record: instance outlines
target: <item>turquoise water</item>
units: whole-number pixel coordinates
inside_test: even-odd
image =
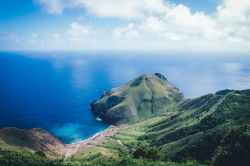
[[[141,74],[159,72],[163,74],[183,92],[186,98],[190,98],[195,97],[223,89],[245,89],[250,88],[250,55],[192,55],[161,53],[146,53],[116,52],[85,52],[81,53],[73,52],[2,52],[0,55],[0,126],[12,126],[27,129],[37,127],[47,129],[66,143],[75,141],[85,139],[107,128],[108,127],[95,119],[90,110],[90,102],[99,98],[103,92],[113,87],[121,85]]]

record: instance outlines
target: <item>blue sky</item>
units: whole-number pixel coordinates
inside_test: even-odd
[[[100,50],[104,49],[111,50],[166,50],[189,51],[216,51],[225,52],[229,51],[242,52],[250,52],[250,1],[242,0],[169,0],[167,1],[161,0],[68,0],[3,0],[0,3],[0,50],[94,50]]]

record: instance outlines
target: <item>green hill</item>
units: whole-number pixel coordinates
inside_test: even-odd
[[[228,163],[225,161],[219,161],[228,159],[228,156],[237,156],[237,161],[245,161],[245,165],[250,165],[249,161],[244,156],[250,155],[250,143],[249,132],[250,116],[250,90],[234,91],[236,90],[223,90],[215,93],[206,95],[193,99],[181,100],[179,98],[170,102],[166,102],[159,107],[155,112],[154,116],[143,116],[144,121],[130,125],[128,129],[120,131],[119,133],[115,135],[114,140],[122,142],[133,158],[133,152],[140,152],[143,157],[147,158],[147,152],[139,149],[145,149],[153,147],[159,150],[160,156],[160,160],[165,161],[184,162],[190,160],[194,160],[204,164]],[[96,101],[101,103],[107,101],[105,97],[109,97],[115,94],[115,92],[136,91],[136,93],[128,93],[130,94],[128,98],[137,101],[132,97],[138,98],[138,94],[143,94],[143,95],[139,95],[139,104],[143,99],[144,95],[148,91],[143,88],[137,91],[133,89],[130,85],[139,82],[137,85],[142,86],[147,82],[144,75],[130,82],[124,86],[112,90],[108,95],[104,95],[101,99],[102,100]],[[223,140],[225,139],[226,135],[236,128],[239,128],[246,125],[247,134],[241,134],[245,136],[244,143],[242,143],[241,151],[233,147],[238,145],[222,145]],[[100,111],[106,115],[103,116],[110,116],[110,112],[113,111],[112,106],[110,110]],[[140,110],[139,108],[134,116],[140,117]],[[242,140],[237,137],[235,144]],[[147,106],[143,111],[150,112]],[[227,154],[228,149],[233,151]],[[159,96],[163,95],[160,90]],[[124,103],[122,99],[121,103]],[[233,146],[230,148],[227,146]],[[154,90],[154,85],[152,85]],[[127,104],[130,102],[125,102]]]
[[[106,123],[111,124],[115,124],[129,122],[134,122],[145,119],[151,117],[162,110],[167,105],[182,100],[183,96],[176,87],[169,82],[167,80],[163,75],[158,73],[154,74],[145,74],[128,83],[123,86],[115,88],[108,92],[104,93],[100,99],[92,103],[91,106],[93,112]]]
[[[241,162],[241,165],[247,166],[250,162],[247,156],[250,156],[250,135],[249,131],[250,127],[250,90],[244,90],[242,91],[232,91],[225,93],[227,91],[221,91],[215,94],[210,94],[194,99],[183,100],[177,104],[166,107],[165,112],[160,115],[132,125],[127,129],[125,129],[116,134],[114,139],[119,140],[128,148],[131,154],[141,149],[154,148],[158,149],[160,155],[159,160],[163,161],[184,162],[191,160],[197,161],[202,164],[227,165],[231,163]],[[142,157],[149,158],[143,154],[147,152],[141,151]]]
[[[250,124],[250,90],[243,91],[233,91],[224,95],[208,95],[192,100],[181,103],[176,113],[170,117],[160,122],[150,126],[147,133],[140,138],[148,141],[153,145],[160,147],[163,153],[163,157],[168,160],[177,161],[183,161],[189,158],[192,158],[201,161],[211,161],[214,154],[222,139],[227,132],[233,128],[245,124]]]
[[[250,166],[250,90],[223,90],[213,94],[209,94],[193,99],[183,99],[182,95],[177,88],[168,82],[165,77],[159,74],[145,74],[121,87],[115,88],[108,92],[104,93],[101,99],[92,103],[92,108],[93,112],[107,123],[116,123],[114,124],[126,123],[125,128],[122,127],[113,135],[105,137],[101,142],[94,144],[90,143],[85,146],[79,146],[71,157],[67,159],[66,164],[76,165],[125,166],[142,166],[146,165],[151,166],[193,166],[204,165],[227,166],[233,166],[237,165],[246,166]],[[45,131],[40,129],[34,129],[29,131],[12,128],[4,128],[0,130],[0,145],[5,149],[11,150],[10,152],[0,151],[0,160],[8,161],[12,159],[2,153],[14,154],[14,159],[18,158],[20,154],[12,151],[29,151],[33,152],[41,151],[47,155],[58,156],[63,146],[55,138]],[[34,155],[28,155],[28,158],[34,158],[34,162],[43,162]],[[58,164],[65,164],[61,160]],[[58,161],[52,161],[52,165]],[[47,159],[43,163],[49,162]],[[23,161],[27,162],[26,157]]]

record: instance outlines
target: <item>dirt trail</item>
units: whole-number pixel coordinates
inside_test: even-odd
[[[76,153],[80,146],[80,143],[76,144],[72,144],[74,145],[68,144],[70,145],[64,145],[66,146],[65,151],[65,156],[64,160],[66,160],[72,156]]]

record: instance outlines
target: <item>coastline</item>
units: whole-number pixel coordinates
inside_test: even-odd
[[[105,141],[105,138],[110,137],[117,133],[120,129],[127,127],[127,125],[122,125],[116,126],[112,125],[105,129],[105,130],[98,133],[97,133],[91,137],[84,140],[68,144],[64,144],[65,148],[64,153],[64,160],[66,160],[73,155],[81,148],[81,149],[87,146],[91,145],[95,145],[100,144]]]
[[[84,143],[92,140],[95,138],[100,136],[101,135],[107,133],[105,132],[109,132],[109,130],[114,128],[116,127],[112,125],[110,126],[106,129],[102,131],[98,132],[92,136],[83,140],[76,141],[68,144],[63,144],[67,146],[69,145],[72,145]]]
[[[109,138],[116,134],[119,130],[126,127],[128,125],[123,125],[115,126],[111,125],[106,129],[84,140],[81,140],[68,144],[63,143],[59,138],[48,131],[41,128],[23,129],[18,128],[14,127],[4,127],[0,128],[0,131],[5,134],[9,137],[16,133],[22,133],[23,137],[24,138],[20,140],[23,144],[31,145],[32,146],[36,146],[36,148],[30,148],[29,150],[34,152],[39,151],[43,151],[49,158],[53,158],[53,154],[55,156],[60,156],[64,158],[64,160],[66,160],[72,156],[80,150],[82,150],[89,147],[89,146],[102,144],[103,143]],[[21,145],[13,144],[10,142],[6,142],[6,145],[10,147],[14,146],[19,148],[23,146]],[[17,138],[18,141],[20,138]],[[3,141],[5,142],[4,138]]]

